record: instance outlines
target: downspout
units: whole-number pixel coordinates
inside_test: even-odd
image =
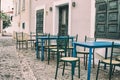
[[[1,18],[0,20],[0,35],[1,33],[2,27],[1,22]],[[1,12],[1,0],[0,1],[0,14]]]
[[[30,1],[29,4],[29,34],[31,31],[31,9],[32,3],[31,5],[31,0],[28,1]]]

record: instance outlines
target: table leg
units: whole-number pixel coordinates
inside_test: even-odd
[[[105,59],[107,59],[108,48],[106,48],[105,53]],[[104,69],[106,69],[106,64],[104,64]]]
[[[73,44],[73,51],[72,56],[75,57],[77,56],[76,51],[76,46],[77,45]],[[76,63],[74,62],[72,62],[72,73],[74,76],[75,70]]]
[[[43,38],[41,41],[42,41],[41,45],[42,43],[41,50],[41,61],[45,60],[44,59],[44,44],[43,40],[44,42]]]
[[[36,58],[39,59],[40,58],[38,50],[38,39],[36,37]]]
[[[91,60],[92,52],[92,48],[90,48],[89,51],[89,58],[88,65],[88,69],[87,80],[90,80],[91,66]]]

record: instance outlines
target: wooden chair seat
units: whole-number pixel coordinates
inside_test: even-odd
[[[96,80],[98,80],[99,73],[100,71],[99,70],[105,71],[106,72],[105,70],[106,69],[106,67],[108,67],[110,69],[106,71],[109,72],[109,80],[112,80],[112,76],[115,76],[113,74],[115,69],[115,66],[120,66],[120,61],[115,60],[114,58],[116,57],[113,55],[116,50],[116,49],[118,46],[116,46],[114,45],[114,42],[112,42],[112,47],[111,46],[110,57],[108,57],[107,59],[99,60],[99,62],[98,62],[98,68],[97,68]],[[101,66],[101,64],[104,64],[103,70],[100,66]],[[105,63],[107,66],[105,66]],[[108,65],[110,65],[108,66]],[[103,72],[102,73],[103,73]]]
[[[57,52],[57,49],[51,49],[51,51],[56,52]],[[61,49],[60,48],[59,52],[63,52],[65,50]]]
[[[48,46],[50,47],[46,46],[45,47],[45,48],[56,49],[58,47],[56,46]]]
[[[71,57],[70,57],[67,55],[68,51],[69,47],[68,49],[69,40],[69,36],[65,36],[68,37],[64,39],[60,39],[58,35],[57,44],[57,49],[54,50],[58,52],[56,52],[57,56],[57,63],[56,68],[55,79],[57,79],[58,69],[58,67],[59,69],[61,65],[58,64],[61,62],[65,63],[63,64],[63,68],[62,75],[64,75],[66,63],[70,63],[71,65],[71,67],[73,62],[78,63],[78,66],[75,67],[78,67],[78,78],[80,78],[80,59],[79,58]],[[71,69],[71,80],[73,80],[74,73],[74,69],[72,67]],[[65,55],[63,56],[61,56],[61,53]],[[63,44],[60,43],[61,41],[62,43]]]
[[[101,61],[107,64],[110,64],[110,59],[104,59],[106,60],[103,60]],[[112,60],[112,64],[116,65],[114,64],[120,64],[120,62],[115,60]]]
[[[73,46],[69,46],[66,48],[73,49]]]
[[[89,52],[86,48],[85,46],[83,51],[80,50],[80,52],[78,49],[77,54],[81,54],[85,56],[82,58],[84,58],[84,62],[85,70],[87,70],[87,64]],[[84,42],[91,42],[96,41],[96,38],[92,38],[92,37],[85,36]],[[94,54],[94,50],[94,48],[92,52],[93,52],[92,54],[93,58],[92,57],[93,65],[93,69],[95,67]]]
[[[80,54],[89,54],[89,52],[87,51],[81,51],[76,53]]]
[[[61,60],[64,61],[73,62],[74,61],[78,61],[78,58],[72,57],[62,57]]]
[[[116,59],[118,61],[120,61],[120,56],[117,56]]]

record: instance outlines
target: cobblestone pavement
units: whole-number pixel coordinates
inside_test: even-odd
[[[47,64],[47,59],[44,60],[46,61],[41,61],[38,59],[36,59],[35,55],[35,51],[33,48],[31,51],[30,47],[28,50],[23,49],[21,50],[16,50],[15,43],[15,41],[11,39],[13,38],[7,37],[0,37],[0,80],[55,80],[54,78],[56,66],[56,64],[55,60],[50,61],[50,65]],[[71,75],[70,77],[71,73],[70,70],[66,70],[64,76],[62,76],[62,69],[59,69],[58,74],[57,80],[71,80]],[[87,79],[86,75],[87,77],[87,70],[85,70],[83,65],[81,61],[81,65],[80,78],[81,79],[77,78],[77,68],[76,70],[75,77],[74,75],[74,80],[85,80]],[[100,71],[99,80],[108,80],[108,74],[103,74],[105,73],[101,72]],[[96,72],[96,70],[97,66],[94,68],[92,68],[91,73],[91,80],[95,80]],[[111,79],[114,80],[119,80],[120,76],[118,75],[120,75],[119,71],[116,75],[112,75],[115,76]],[[69,66],[68,69],[70,69]]]

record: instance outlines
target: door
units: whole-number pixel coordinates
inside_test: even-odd
[[[36,33],[43,33],[43,29],[44,17],[44,9],[39,9],[41,10],[37,10],[36,15]]]
[[[59,9],[59,26],[58,31],[59,35],[68,35],[68,5],[63,5],[65,6],[60,6]]]
[[[120,18],[119,9],[118,0],[109,0],[105,2],[106,1],[101,1],[101,2],[96,0],[96,29],[95,36],[101,38],[110,38],[114,39],[116,38],[120,38],[120,25],[119,20],[120,20],[119,16]]]

